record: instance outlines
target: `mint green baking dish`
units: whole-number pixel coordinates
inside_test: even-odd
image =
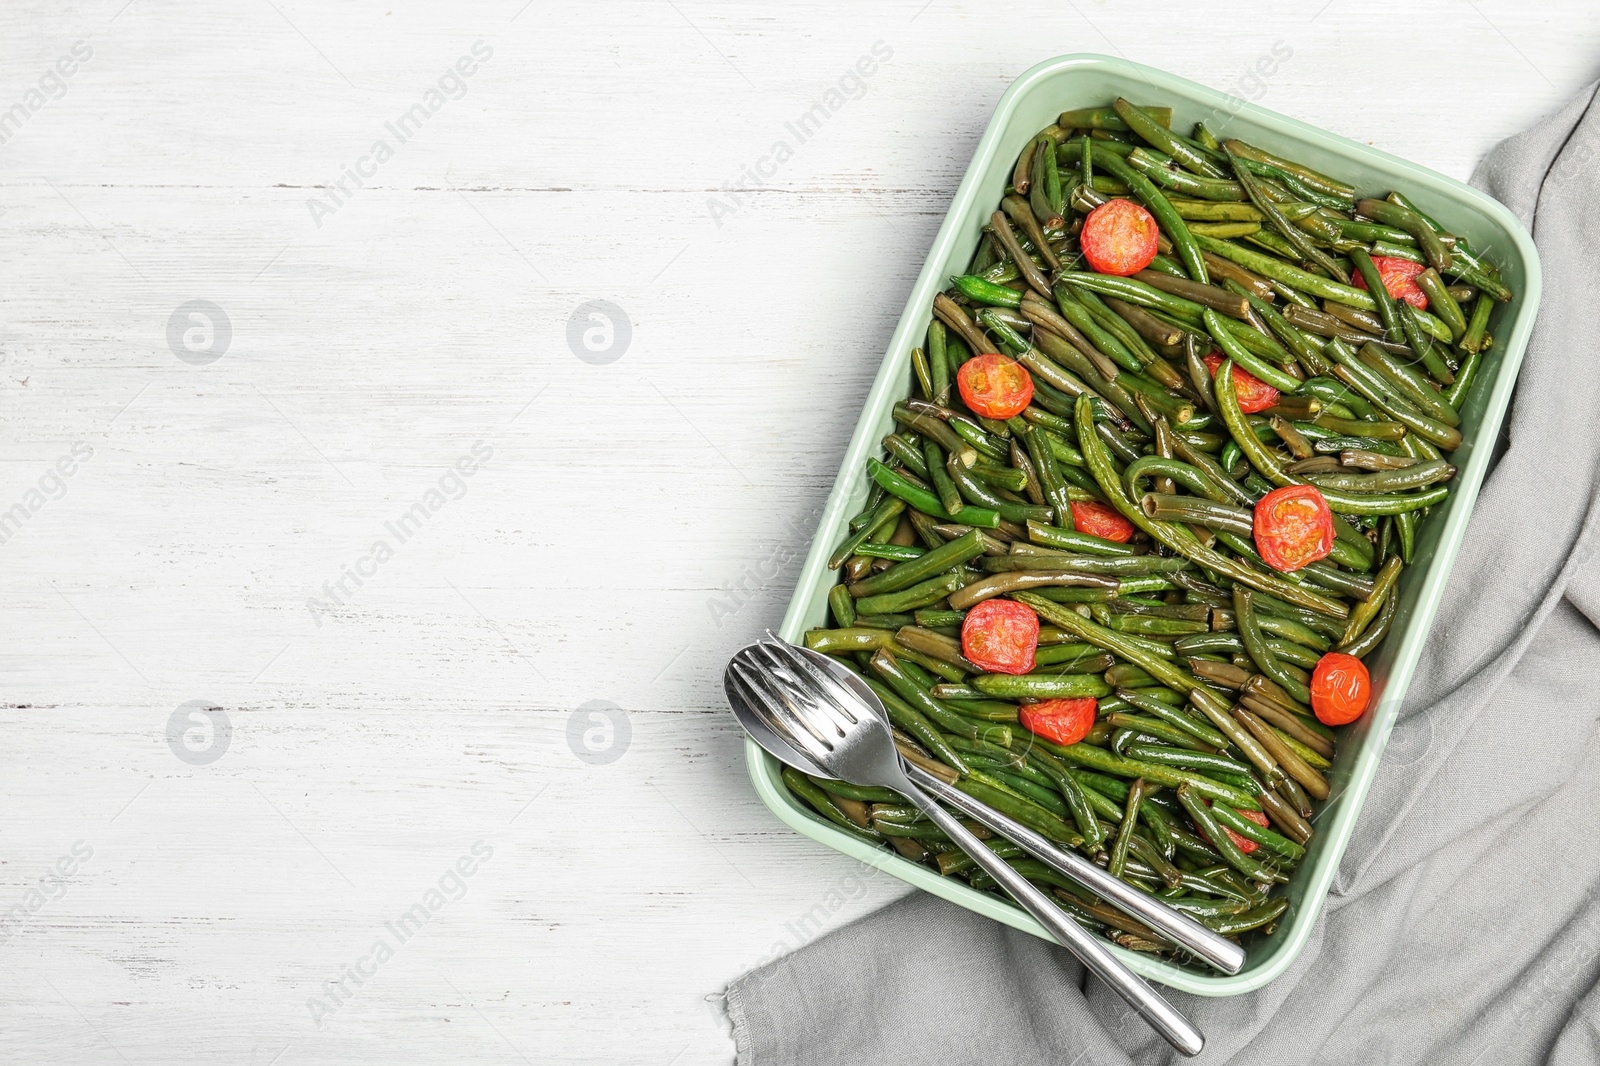
[[[864,460],[881,454],[880,440],[892,427],[891,407],[911,389],[910,352],[926,333],[933,296],[969,263],[987,217],[1002,196],[1015,160],[1028,139],[1064,110],[1109,104],[1116,96],[1174,108],[1173,128],[1185,130],[1203,118],[1218,135],[1235,136],[1357,184],[1363,195],[1400,189],[1424,210],[1496,260],[1516,298],[1497,309],[1490,327],[1496,343],[1463,408],[1463,443],[1452,459],[1460,468],[1451,498],[1421,526],[1416,562],[1401,579],[1399,606],[1390,637],[1367,661],[1374,681],[1375,708],[1347,731],[1329,775],[1334,797],[1321,813],[1309,853],[1286,893],[1291,903],[1273,936],[1253,936],[1245,969],[1230,977],[1115,948],[1129,967],[1151,979],[1194,994],[1227,997],[1260,988],[1285,970],[1304,946],[1343,855],[1424,644],[1500,430],[1541,297],[1541,269],[1531,238],[1507,208],[1477,190],[1431,170],[1159,70],[1100,55],[1079,54],[1050,59],[1026,71],[1001,97],[909,298],[846,453],[780,632],[796,642],[806,629],[825,623],[827,593],[838,577],[825,562],[869,492]],[[780,818],[799,832],[978,913],[1046,938],[1043,928],[1018,907],[847,836],[805,808],[781,785],[779,764],[752,742],[747,742],[747,764],[759,795]]]

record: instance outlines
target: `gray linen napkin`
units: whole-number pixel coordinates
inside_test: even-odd
[[[1533,232],[1546,271],[1543,304],[1508,422],[1509,446],[1485,484],[1419,671],[1312,940],[1291,969],[1260,992],[1226,1000],[1170,995],[1209,1037],[1198,1063],[1273,1066],[1289,1063],[1569,1064],[1600,1063],[1600,743],[1600,565],[1595,565],[1600,418],[1596,341],[1600,319],[1600,112],[1592,86],[1552,118],[1493,149],[1472,180],[1511,208]],[[733,982],[726,997],[741,1066],[894,1066],[917,1063],[1091,1066],[1183,1061],[1064,951],[923,893],[914,894]]]

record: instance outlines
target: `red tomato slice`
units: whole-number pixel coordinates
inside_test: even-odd
[[[1278,389],[1263,382],[1236,364],[1232,371],[1232,378],[1241,411],[1247,414],[1257,413],[1276,405],[1281,397]],[[1214,378],[1224,359],[1220,353],[1214,351],[1204,356],[1203,360]]]
[[[1420,310],[1426,310],[1428,303],[1426,296],[1412,280],[1426,268],[1424,264],[1396,257],[1383,257],[1373,256],[1373,262],[1386,289],[1392,298],[1404,300]],[[1352,272],[1352,284],[1356,287],[1365,290],[1367,286],[1360,272]]]
[[[1109,200],[1092,211],[1086,218],[1079,235],[1079,245],[1090,265],[1099,273],[1123,276],[1135,274],[1149,266],[1158,252],[1158,226],[1146,208],[1127,200],[1118,198]]]
[[[1112,507],[1093,501],[1071,502],[1070,507],[1075,531],[1120,543],[1128,542],[1134,531],[1133,525]]]
[[[993,673],[1026,674],[1034,668],[1039,629],[1038,617],[1029,607],[1015,601],[997,598],[980,602],[969,610],[963,622],[962,631],[963,655],[982,670]]]
[[[1353,721],[1366,711],[1371,699],[1371,685],[1369,672],[1361,660],[1349,654],[1330,652],[1322,655],[1313,671],[1310,686],[1313,710],[1319,721],[1330,726],[1342,725]]]
[[[1001,420],[1020,414],[1030,404],[1034,391],[1033,381],[1027,370],[1018,362],[998,353],[979,354],[963,363],[957,375],[958,389],[963,400],[972,411],[984,417]]]
[[[1326,557],[1334,546],[1335,534],[1332,515],[1320,490],[1310,485],[1290,485],[1270,491],[1255,505],[1253,513],[1253,535],[1256,548],[1266,562],[1278,571],[1291,572]]]
[[[1095,724],[1097,713],[1097,700],[1090,697],[1065,699],[1051,699],[1032,704],[1024,704],[1020,709],[1020,723],[1032,732],[1054,742],[1064,745],[1076,744],[1084,739]]]

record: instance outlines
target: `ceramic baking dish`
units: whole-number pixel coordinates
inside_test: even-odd
[[[1120,94],[1141,104],[1173,106],[1172,128],[1185,131],[1202,118],[1217,135],[1237,137],[1355,184],[1360,194],[1380,195],[1397,188],[1453,232],[1467,237],[1497,263],[1516,298],[1497,308],[1490,327],[1495,342],[1462,410],[1463,443],[1451,459],[1460,468],[1450,496],[1421,526],[1415,560],[1401,579],[1398,613],[1384,645],[1367,659],[1374,685],[1375,708],[1344,733],[1329,777],[1334,795],[1318,816],[1318,831],[1286,894],[1291,903],[1273,936],[1251,935],[1248,963],[1238,975],[1228,976],[1116,948],[1129,966],[1146,977],[1192,993],[1222,997],[1261,988],[1290,965],[1310,934],[1354,826],[1424,645],[1507,409],[1540,298],[1541,272],[1533,241],[1507,208],[1476,189],[1426,168],[1156,69],[1101,55],[1069,55],[1047,60],[1024,73],[1002,96],[928,254],[866,401],[781,628],[783,637],[798,642],[806,629],[826,623],[826,595],[838,576],[825,562],[869,492],[864,460],[881,454],[880,440],[892,429],[891,407],[911,392],[910,353],[927,331],[933,296],[970,262],[988,216],[1003,195],[1015,160],[1028,140],[1064,110],[1107,105]],[[750,741],[747,762],[759,795],[782,820],[804,834],[979,913],[1043,937],[1045,931],[1017,906],[846,835],[808,810],[782,785],[777,762]]]

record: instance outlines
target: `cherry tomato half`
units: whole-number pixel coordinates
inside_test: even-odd
[[[1086,218],[1079,235],[1080,248],[1091,266],[1100,273],[1123,276],[1135,274],[1149,266],[1158,251],[1158,227],[1150,213],[1142,207],[1126,199],[1112,199],[1093,210]]]
[[[1047,700],[1032,704],[1024,704],[1020,709],[1020,723],[1032,732],[1058,744],[1071,745],[1083,740],[1095,724],[1097,713],[1097,700],[1091,697]]]
[[[1033,670],[1039,631],[1038,617],[1030,608],[1014,601],[996,598],[980,602],[968,611],[962,625],[962,643],[963,655],[982,670],[994,673],[1025,674]]]
[[[1425,265],[1401,258],[1373,256],[1373,262],[1386,289],[1392,298],[1404,300],[1420,310],[1426,310],[1428,303],[1426,296],[1416,284],[1413,279],[1425,269]],[[1352,285],[1363,290],[1367,288],[1364,278],[1359,272],[1352,272]]]
[[[1360,717],[1371,703],[1371,685],[1369,672],[1361,660],[1348,654],[1330,652],[1322,655],[1313,671],[1310,688],[1314,713],[1323,724],[1333,726],[1346,724]]]
[[[1279,390],[1263,382],[1236,364],[1232,371],[1232,379],[1241,412],[1248,414],[1258,413],[1277,404],[1280,397]],[[1214,378],[1224,359],[1220,353],[1214,351],[1204,356],[1203,360]]]
[[[1027,370],[1018,362],[998,353],[979,354],[963,363],[957,375],[958,388],[962,399],[973,412],[988,418],[1003,420],[1019,414],[1030,404],[1034,391],[1033,381]]]
[[[1332,514],[1320,490],[1311,485],[1291,485],[1272,490],[1256,503],[1253,513],[1253,535],[1256,548],[1266,562],[1278,571],[1291,572],[1328,556],[1334,546],[1335,536]]]
[[[1071,502],[1070,507],[1075,531],[1120,543],[1128,542],[1134,531],[1132,524],[1112,507],[1093,501]]]
[[[1244,854],[1249,854],[1261,847],[1258,843],[1239,834],[1227,826],[1223,826],[1224,831],[1236,847]],[[1265,828],[1269,828],[1270,824],[1268,818],[1263,812],[1239,809],[1234,809],[1237,814]],[[1211,842],[1204,832],[1196,826],[1197,833],[1210,844]],[[1213,806],[1212,800],[1205,800],[1207,807]]]

